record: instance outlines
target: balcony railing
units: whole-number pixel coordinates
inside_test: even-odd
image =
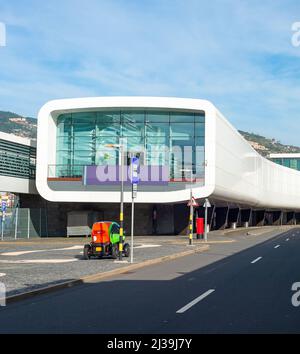
[[[86,165],[77,164],[73,165],[61,164],[56,165],[48,165],[48,180],[69,180],[67,181],[74,180],[72,181],[81,180],[84,174],[84,168]],[[190,173],[188,172],[181,171],[182,167],[176,167],[172,166],[170,169],[170,173],[169,180],[171,182],[187,182],[187,183],[191,181],[190,177]],[[202,170],[198,170],[197,173],[194,173],[193,182],[196,183],[204,181],[204,167]],[[185,169],[189,169],[191,166],[185,166]]]

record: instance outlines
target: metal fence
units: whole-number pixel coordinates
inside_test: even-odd
[[[0,226],[1,230],[1,239],[3,240],[7,238],[12,239],[10,238],[19,239],[21,238],[26,239],[37,237],[48,237],[47,216],[46,209],[40,208],[13,208],[6,213],[5,218],[0,214],[1,222]]]

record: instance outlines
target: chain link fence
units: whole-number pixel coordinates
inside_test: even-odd
[[[16,207],[6,211],[4,218],[1,212],[1,226],[0,224],[1,232],[1,239],[21,239],[19,238],[27,239],[37,237],[48,237],[47,216],[46,209],[40,208],[20,208]]]

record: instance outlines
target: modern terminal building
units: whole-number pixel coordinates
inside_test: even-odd
[[[212,206],[209,210],[209,223],[212,230],[228,227],[232,224],[241,225],[288,224],[300,222],[300,172],[279,165],[259,155],[218,110],[213,104],[205,100],[194,99],[152,97],[96,97],[49,101],[40,109],[38,119],[36,186],[42,200],[47,202],[50,235],[66,235],[68,213],[85,210],[95,213],[97,219],[118,220],[120,195],[120,166],[124,165],[125,195],[125,230],[130,231],[130,205],[131,201],[130,160],[132,156],[138,157],[140,179],[136,201],[136,218],[135,233],[140,235],[157,234],[181,234],[186,232],[188,221],[190,190],[191,184],[194,197],[200,205],[194,212],[202,217],[204,199],[208,197]]]
[[[0,131],[0,191],[7,191],[15,193],[36,193],[35,182],[36,160],[36,143],[29,139],[6,133]]]
[[[274,162],[280,165],[300,171],[300,153],[273,153],[268,156],[269,159]]]

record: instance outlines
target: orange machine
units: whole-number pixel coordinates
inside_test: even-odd
[[[84,258],[89,259],[93,256],[100,258],[104,256],[110,256],[113,258],[117,258],[119,254],[120,230],[120,226],[116,222],[110,221],[101,221],[93,224],[91,235],[92,239],[90,244],[86,244],[84,247]],[[125,243],[123,249],[123,253],[125,257],[128,257],[130,253],[130,247],[128,243]],[[125,239],[125,237],[122,238]]]

